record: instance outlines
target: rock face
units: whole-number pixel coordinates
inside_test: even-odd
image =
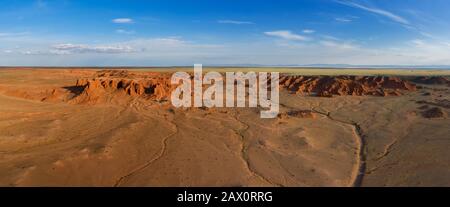
[[[170,83],[170,77],[168,74],[160,73],[147,73],[143,75],[138,75],[132,74],[127,71],[121,71],[114,70],[110,71],[99,71],[94,78],[88,79],[79,79],[77,82],[75,87],[82,88],[82,93],[74,99],[77,102],[106,102],[109,96],[141,97],[160,101],[168,99],[173,88]]]
[[[437,85],[442,85],[446,84],[446,85],[450,86],[450,80],[446,77],[418,77],[414,79],[413,78],[413,82],[422,84]]]
[[[293,93],[302,94],[310,94],[322,97],[330,97],[334,95],[346,95],[361,96],[365,95],[382,96],[397,96],[402,95],[402,91],[415,91],[417,86],[401,79],[394,77],[383,77],[379,76],[375,77],[363,76],[338,76],[334,77],[328,76],[282,76],[280,79],[280,85]]]
[[[131,74],[126,70],[100,70],[102,71],[98,71],[96,74],[97,77],[111,77],[120,78],[118,77],[126,78],[130,76]]]
[[[105,70],[97,72],[93,78],[81,79],[77,81],[76,85],[71,87],[76,94],[72,102],[81,103],[88,103],[109,102],[114,99],[119,100],[139,97],[159,101],[169,100],[171,93],[177,86],[170,84],[171,73],[134,73],[124,70]],[[285,75],[280,77],[280,83],[281,87],[298,94],[308,94],[323,97],[330,97],[334,95],[348,95],[361,96],[365,95],[384,96],[395,96],[402,95],[404,91],[416,91],[415,85],[395,77],[373,77],[341,76],[332,77],[330,76],[299,76]],[[288,116],[307,116],[302,111],[299,115],[292,114]]]

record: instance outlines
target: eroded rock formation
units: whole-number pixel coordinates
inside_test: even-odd
[[[415,85],[396,77],[372,77],[366,76],[362,77],[354,76],[338,76],[334,77],[328,76],[282,76],[280,79],[280,85],[293,93],[302,94],[311,94],[323,97],[330,97],[334,95],[347,95],[360,96],[364,95],[385,96],[395,96],[402,95],[402,91],[415,91],[416,87]]]
[[[177,87],[170,84],[171,73],[134,73],[124,70],[106,70],[97,72],[93,78],[79,79],[74,87],[80,92],[75,98],[75,102],[100,102],[110,100],[109,96],[113,95],[117,96],[136,97],[146,98],[159,101],[164,100],[169,100],[171,92]],[[306,76],[284,75],[280,79],[280,86],[294,93],[299,94],[314,95],[322,97],[330,97],[334,95],[346,95],[361,96],[365,95],[382,96],[397,96],[401,95],[406,91],[415,91],[417,86],[397,77],[370,77],[366,76],[362,77],[354,76],[338,76],[334,77],[328,76]]]
[[[446,84],[446,85],[450,86],[450,80],[446,77],[418,77],[413,79],[413,82],[422,84],[437,85],[442,85]]]
[[[105,98],[102,96],[115,95],[124,96],[149,98],[160,101],[161,100],[168,100],[170,93],[174,88],[170,83],[170,75],[163,73],[148,73],[140,75],[131,74],[127,71],[99,71],[96,76],[96,77],[88,79],[79,79],[77,82],[75,87],[83,88],[82,93],[76,98],[78,102],[98,102]]]

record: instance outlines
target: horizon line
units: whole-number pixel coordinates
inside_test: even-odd
[[[419,69],[435,69],[450,70],[450,65],[364,65],[342,64],[317,64],[295,65],[271,65],[249,64],[203,64],[204,67],[209,67],[242,68],[257,67],[266,68],[270,67],[279,68],[304,68],[327,69],[412,69],[410,70]],[[78,65],[65,66],[47,65],[49,66],[37,65],[34,66],[30,65],[24,65],[20,66],[14,65],[9,66],[7,65],[0,65],[0,69],[13,68],[115,68],[113,69],[122,68],[176,68],[193,67],[193,65],[144,65],[140,66],[124,65],[120,66],[108,65],[92,65],[76,66]]]

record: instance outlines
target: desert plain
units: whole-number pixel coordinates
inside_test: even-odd
[[[276,186],[347,186],[351,187],[372,186],[450,186],[450,70],[340,69],[258,68],[209,68],[223,72],[229,70],[254,71],[280,71],[280,114],[275,119],[261,119],[259,108],[175,108],[170,103],[169,96],[174,87],[170,85],[170,75],[178,68],[129,69],[86,68],[1,68],[0,73],[0,186]]]

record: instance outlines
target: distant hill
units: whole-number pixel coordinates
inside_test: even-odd
[[[307,64],[303,65],[299,64],[290,65],[286,64],[287,65],[281,64],[272,65],[252,64],[206,64],[203,66],[218,67],[294,67],[317,68],[365,68],[372,69],[370,68],[377,69],[389,68],[392,69],[450,69],[450,65],[362,65],[340,64]]]

